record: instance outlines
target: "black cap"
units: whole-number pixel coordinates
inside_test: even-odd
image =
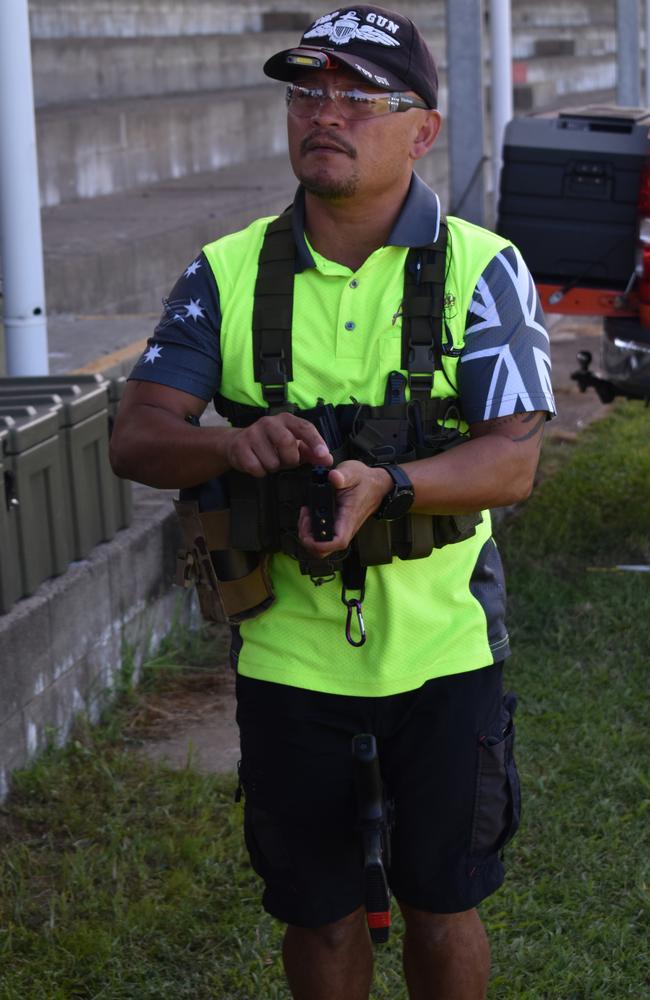
[[[401,14],[379,7],[367,5],[356,5],[352,8],[342,8],[318,18],[307,28],[298,47],[280,52],[270,58],[264,65],[264,73],[272,78],[289,82],[310,68],[332,68],[341,63],[375,86],[392,91],[414,91],[431,108],[437,108],[438,77],[434,60],[423,38],[411,20]]]

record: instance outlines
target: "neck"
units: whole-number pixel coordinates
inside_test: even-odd
[[[311,244],[317,252],[328,259],[344,265],[356,271],[374,251],[385,244],[396,222],[408,192],[410,178],[408,184],[373,202],[365,201],[361,203],[353,198],[328,199],[305,192],[305,231]]]

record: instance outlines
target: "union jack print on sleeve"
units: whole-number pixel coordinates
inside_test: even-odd
[[[554,415],[555,406],[551,381],[549,338],[534,282],[518,250],[509,246],[494,257],[478,281],[467,316],[465,342],[459,365],[459,391],[466,420],[470,423],[488,420],[515,413],[542,410]]]

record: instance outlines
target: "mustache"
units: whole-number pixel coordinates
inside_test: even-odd
[[[335,133],[323,129],[315,131],[304,137],[300,144],[300,151],[302,155],[313,148],[317,148],[325,143],[340,150],[353,159],[357,159],[357,153],[354,147]]]

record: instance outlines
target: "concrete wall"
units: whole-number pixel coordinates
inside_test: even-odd
[[[261,32],[282,27],[295,30],[307,25],[313,18],[332,8],[308,0],[203,0],[30,0],[30,17],[33,36],[37,38],[76,37],[135,37],[143,35],[174,36],[224,33]],[[415,18],[422,30],[440,26],[444,18],[444,0],[414,0],[410,2],[395,1],[390,3],[391,8]]]
[[[175,554],[180,540],[169,496],[137,486],[133,523],[110,542],[96,547],[88,559],[73,563],[66,573],[43,584],[33,596],[22,599],[0,621],[0,802],[7,795],[11,771],[24,766],[49,743],[64,743],[76,716],[83,712],[95,721],[114,695],[126,667],[137,675],[143,660],[154,653],[175,620],[188,623],[198,620],[189,594],[171,586],[175,571]]]
[[[45,206],[117,193],[242,162],[281,153],[285,150],[285,113],[281,97],[274,88],[245,88],[221,93],[218,98],[211,94],[170,95],[142,100],[104,101],[94,106],[88,103],[45,109],[39,120],[39,153],[42,199]]]

